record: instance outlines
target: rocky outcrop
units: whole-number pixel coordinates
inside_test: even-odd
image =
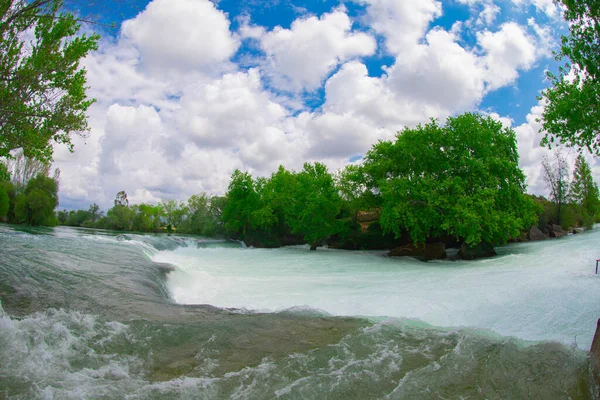
[[[406,256],[420,258],[418,259],[428,260],[445,259],[447,256],[446,249],[444,243],[438,242],[439,243],[427,244],[409,244],[394,248],[394,249],[389,252],[389,256],[394,257]]]
[[[457,255],[461,259],[468,260],[472,260],[482,258],[491,257],[497,255],[494,248],[492,244],[486,243],[481,243],[474,246],[470,246],[463,242]]]
[[[550,224],[547,226],[547,230],[549,237],[557,238],[562,237],[567,235],[567,232],[564,231],[560,225],[556,224]]]
[[[537,226],[533,225],[530,230],[529,229],[528,236],[529,240],[533,241],[544,240],[548,239],[547,235],[542,232]]]

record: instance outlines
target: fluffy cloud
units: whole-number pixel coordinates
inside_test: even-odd
[[[239,45],[238,41],[234,38],[229,29],[230,23],[229,19],[208,0],[153,0],[136,18],[124,22],[122,26],[122,35],[133,43],[141,52],[144,62],[152,66],[166,66],[179,69],[202,68],[228,60],[236,51]]]
[[[412,48],[416,46],[428,29],[432,21],[436,18],[442,15],[442,2],[433,0],[406,1],[390,0],[355,0],[358,2],[367,5],[367,13],[368,21],[373,29],[385,38],[386,49],[393,54],[405,53],[410,52]]]
[[[536,40],[527,33],[524,28],[513,22],[508,22],[503,25],[499,31],[495,32],[485,31],[477,35],[477,39],[480,46],[486,53],[485,61],[487,72],[486,79],[488,83],[488,90],[493,90],[506,85],[514,81],[518,76],[518,70],[528,70],[537,59]]]
[[[268,175],[280,164],[298,170],[304,161],[325,161],[331,169],[343,166],[349,158],[362,155],[379,139],[390,139],[405,126],[413,126],[432,117],[444,118],[456,112],[476,109],[487,92],[514,83],[520,72],[529,69],[545,54],[540,50],[546,30],[531,21],[525,26],[509,21],[496,28],[488,27],[496,10],[479,25],[468,26],[474,42],[467,46],[457,23],[451,31],[429,25],[443,12],[440,1],[355,0],[366,6],[366,14],[353,20],[342,7],[320,16],[301,16],[287,28],[250,25],[250,17],[240,18],[238,32],[231,33],[229,17],[207,0],[154,0],[135,18],[123,24],[121,37],[103,43],[101,49],[84,60],[91,94],[99,100],[90,109],[91,137],[75,139],[76,151],[73,155],[57,145],[55,161],[62,170],[61,205],[83,207],[94,201],[108,208],[117,191],[126,190],[133,202],[155,202],[166,198],[185,199],[196,192],[223,193],[233,170],[239,168],[258,175]],[[522,162],[534,190],[542,191],[536,169],[547,150],[540,149],[534,109],[527,123],[517,127]],[[370,73],[369,57],[378,51],[374,35],[379,35],[394,61],[379,74]],[[322,105],[311,108],[298,93],[322,88],[324,96]],[[239,45],[253,49],[250,69],[234,64]],[[471,7],[493,7],[492,1],[463,0]],[[358,22],[369,25],[357,29]]]
[[[290,90],[314,90],[321,86],[323,80],[337,65],[353,58],[372,55],[376,49],[376,43],[374,38],[365,33],[352,31],[352,22],[343,9],[339,9],[319,17],[312,16],[295,20],[290,29],[278,27],[268,32],[247,26],[243,27],[242,34],[260,40],[260,45],[266,56],[264,63],[273,80],[273,84],[279,88]]]

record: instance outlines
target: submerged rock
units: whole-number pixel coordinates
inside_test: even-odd
[[[537,226],[533,225],[530,230],[529,229],[528,236],[529,240],[533,241],[544,240],[548,239],[547,235],[542,232]]]
[[[480,243],[474,246],[470,246],[465,243],[463,243],[460,248],[458,255],[460,259],[468,260],[472,260],[482,258],[491,257],[497,255],[493,245],[486,243]]]
[[[438,242],[440,243],[428,244],[409,244],[394,248],[390,251],[388,255],[392,257],[407,256],[421,258],[427,260],[445,259],[447,256],[446,249],[444,243]]]

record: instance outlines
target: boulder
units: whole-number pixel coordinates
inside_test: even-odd
[[[552,225],[548,225],[547,230],[549,234],[549,237],[557,238],[562,237],[567,235],[567,232],[564,231],[560,225],[554,224],[550,224]]]
[[[583,233],[585,229],[581,227],[577,228],[573,228],[572,233],[575,234]]]
[[[529,231],[528,234],[529,240],[534,241],[542,240],[546,240],[548,238],[537,226],[533,225]]]
[[[441,243],[427,244],[409,244],[398,247],[391,250],[388,255],[392,257],[408,256],[428,260],[444,259],[447,257],[445,245]]]
[[[460,248],[458,255],[460,259],[468,260],[472,260],[482,258],[491,257],[497,255],[494,248],[492,244],[486,243],[481,243],[474,246],[470,246],[465,243],[463,243]]]

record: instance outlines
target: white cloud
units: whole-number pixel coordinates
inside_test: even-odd
[[[527,70],[531,68],[536,60],[538,55],[536,48],[536,40],[526,32],[524,28],[516,23],[512,22],[508,22],[503,24],[500,30],[496,32],[485,31],[477,34],[477,40],[482,49],[486,52],[485,61],[487,70],[486,79],[488,83],[488,90],[493,90],[514,82],[518,75],[518,70]]]
[[[555,0],[512,0],[513,3],[518,6],[521,7],[532,5],[538,10],[543,12],[553,19],[559,16],[559,10],[554,1]]]
[[[323,80],[337,65],[351,59],[374,54],[376,50],[376,43],[373,37],[365,33],[352,31],[352,22],[343,9],[337,9],[318,18],[314,16],[298,19],[293,22],[290,29],[278,27],[269,32],[243,25],[242,33],[248,37],[259,38],[261,47],[266,54],[265,67],[273,79],[273,83],[281,89],[295,91],[304,89],[313,90],[321,86]]]
[[[536,35],[527,34],[526,28],[513,22],[479,32],[475,46],[469,48],[462,40],[459,22],[449,31],[428,26],[442,13],[440,1],[356,0],[365,4],[371,33],[358,32],[343,7],[319,16],[300,17],[287,29],[252,26],[247,18],[238,20],[240,29],[232,35],[228,17],[207,0],[154,0],[138,17],[123,24],[123,33],[115,43],[103,42],[101,49],[85,59],[91,95],[99,99],[90,109],[91,136],[87,140],[75,138],[76,152],[72,155],[57,145],[55,160],[63,172],[60,196],[64,204],[85,207],[94,201],[108,208],[116,192],[126,190],[132,202],[152,202],[167,198],[184,199],[198,192],[222,193],[226,188],[232,171],[236,168],[267,176],[280,164],[298,170],[304,161],[325,161],[331,169],[343,166],[350,157],[364,154],[377,139],[391,139],[397,131],[437,116],[442,119],[456,112],[476,109],[487,92],[514,82],[522,70],[530,69],[543,54],[539,49],[546,28],[529,23]],[[518,126],[522,161],[535,178],[535,166],[540,154],[534,123]],[[395,62],[380,76],[371,76],[362,58],[374,54],[376,46],[372,31],[382,36]],[[241,40],[264,51],[247,71],[230,62]],[[325,89],[324,105],[315,109],[308,107],[298,93],[274,92],[265,82],[290,91]],[[477,3],[484,8],[494,4],[487,0]],[[210,27],[210,36],[201,36]],[[464,0],[472,6],[477,0]]]
[[[410,52],[411,49],[417,45],[419,41],[423,36],[434,19],[442,15],[442,2],[433,0],[406,1],[390,0],[355,0],[357,3],[367,4],[367,11],[368,21],[374,30],[385,38],[386,47],[389,52],[394,54]]]
[[[153,0],[136,18],[124,22],[122,26],[122,35],[139,48],[145,63],[154,66],[166,66],[178,69],[201,68],[217,63],[227,61],[237,50],[239,43],[229,30],[230,22],[224,13],[216,9],[215,5],[210,0]]]

